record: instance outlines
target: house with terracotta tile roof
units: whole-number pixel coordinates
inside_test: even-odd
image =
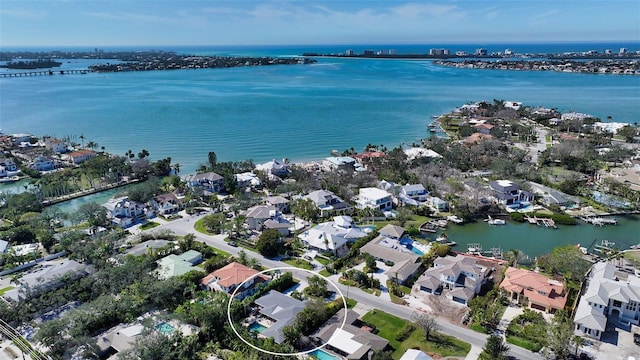
[[[473,127],[482,134],[490,134],[491,131],[494,127],[494,125],[486,123],[481,123],[479,124],[473,126]]]
[[[98,154],[97,153],[93,151],[84,149],[80,150],[74,151],[66,155],[67,160],[71,163],[77,165],[94,157]]]
[[[473,145],[481,142],[485,140],[495,139],[492,135],[488,134],[484,134],[477,132],[476,132],[464,139],[464,143],[467,145]]]
[[[567,299],[562,282],[551,279],[544,275],[528,270],[509,267],[506,271],[502,282],[500,283],[499,288],[506,293],[509,298],[527,307],[544,311],[550,313],[564,309]]]
[[[248,279],[251,279],[243,284],[241,289],[236,292],[235,297],[241,300],[248,296],[252,295],[256,290],[257,284],[266,283],[272,279],[268,276],[263,274],[258,275],[259,272],[237,262],[233,262],[223,267],[214,271],[206,276],[201,280],[201,285],[205,288],[212,291],[222,291],[228,294],[232,294],[238,286]]]

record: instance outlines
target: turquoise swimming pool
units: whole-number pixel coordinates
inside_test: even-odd
[[[254,323],[250,325],[249,329],[252,331],[259,333],[261,333],[268,328],[256,322],[254,322]]]
[[[165,322],[162,322],[157,325],[156,324],[156,329],[162,333],[165,334],[170,334],[174,332],[175,330],[175,328],[171,325]]]
[[[341,359],[337,357],[330,354],[326,352],[321,349],[317,349],[309,354],[314,356],[319,360],[339,360]]]

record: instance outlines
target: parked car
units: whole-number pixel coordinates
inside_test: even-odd
[[[635,332],[633,336],[634,338],[634,342],[636,345],[640,345],[640,334],[636,333]]]
[[[233,247],[237,247],[238,246],[235,242],[231,241],[227,243],[229,244],[228,245]]]

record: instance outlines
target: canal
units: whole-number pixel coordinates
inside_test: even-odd
[[[532,259],[537,256],[548,253],[554,248],[559,246],[580,244],[592,251],[594,245],[600,244],[601,240],[607,240],[615,243],[615,248],[622,250],[627,249],[632,245],[640,244],[640,215],[635,215],[613,217],[618,220],[617,225],[606,225],[602,227],[595,226],[579,221],[576,226],[558,225],[558,229],[547,228],[526,223],[522,224],[508,221],[506,225],[499,226],[491,225],[481,221],[462,225],[449,224],[446,233],[449,239],[458,243],[454,250],[463,252],[467,250],[468,244],[479,243],[485,251],[493,247],[499,247],[505,252],[511,249],[519,249]]]

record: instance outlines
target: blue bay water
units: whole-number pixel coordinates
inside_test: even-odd
[[[307,65],[93,74],[0,79],[0,127],[5,133],[28,132],[38,135],[83,135],[114,153],[123,154],[129,149],[137,152],[144,148],[156,159],[168,156],[182,165],[183,172],[190,172],[206,160],[208,151],[215,151],[221,161],[252,158],[256,162],[285,157],[295,161],[320,159],[328,155],[332,149],[363,148],[367,143],[384,144],[389,147],[412,142],[426,136],[425,126],[433,115],[441,114],[470,101],[499,99],[523,101],[527,104],[589,113],[602,118],[612,116],[614,121],[634,123],[640,118],[640,77],[557,73],[454,69],[435,66],[430,61],[342,59],[320,58],[317,64]],[[297,54],[306,50],[302,47],[208,48],[179,49],[181,52],[220,53],[240,55],[272,55]],[[63,63],[64,68],[87,65],[84,60],[70,60]],[[344,49],[348,46],[335,46],[316,49]],[[583,50],[597,46],[584,45]]]

